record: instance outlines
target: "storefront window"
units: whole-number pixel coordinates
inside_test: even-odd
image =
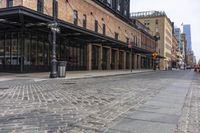
[[[84,65],[84,51],[82,47],[80,50],[80,55],[81,59],[80,64],[82,68]]]
[[[4,55],[4,33],[2,33],[4,32],[0,33],[0,65],[3,64],[5,64]]]
[[[11,33],[6,33],[5,44],[5,63],[6,65],[10,65],[11,63]]]
[[[93,70],[98,69],[100,61],[99,63],[99,60],[100,55],[99,51],[100,47],[98,46],[94,46],[96,45],[92,46],[92,69],[95,69]]]
[[[78,70],[80,66],[80,52],[79,48],[80,50],[79,46],[79,44],[76,48],[76,65]]]
[[[43,35],[39,35],[41,36],[38,36],[38,40],[37,49],[37,55],[38,53],[37,58],[37,65],[44,65],[44,61],[43,57],[45,56],[43,56],[44,50],[44,39]]]
[[[34,34],[32,34],[31,43],[31,65],[37,65],[37,36]]]
[[[60,56],[61,60],[65,60],[65,47],[63,43],[62,43],[60,47]]]
[[[65,54],[66,57],[67,65],[69,65],[69,58],[70,48],[68,42],[66,46],[65,45],[66,56]]]
[[[111,68],[111,69],[115,69],[116,63],[117,55],[115,50],[112,50],[112,56],[111,61],[112,59]]]
[[[108,65],[109,65],[109,58],[108,60],[109,54],[109,50],[107,48],[103,48],[103,56],[102,69],[105,70],[106,70]]]
[[[130,54],[128,53],[126,53],[126,69],[129,69],[130,65]]]
[[[25,41],[24,45],[25,43],[24,48],[24,65],[31,65],[30,57],[31,45],[31,41],[30,37],[31,39],[30,35],[31,37],[30,33],[25,33],[25,40],[23,41]]]
[[[73,65],[73,47],[68,48],[70,49],[69,52],[69,64],[71,68]]]
[[[11,65],[18,65],[19,64],[18,51],[18,34],[19,33],[15,32],[11,34]]]
[[[60,58],[61,56],[61,52],[60,54],[61,46],[61,45],[58,39],[57,38],[56,45],[56,57],[58,61],[62,58]]]
[[[48,70],[48,66],[49,66],[51,62],[52,48],[48,34],[35,32],[31,32],[25,31],[24,35],[23,35],[19,32],[0,32],[0,67],[3,71],[6,67],[9,70],[14,69],[12,70],[20,71],[20,64],[22,65],[23,71],[27,71],[31,72],[32,71],[39,71]],[[86,69],[86,57],[87,51],[86,53],[86,48],[82,42],[75,41],[71,41],[64,39],[62,39],[58,38],[57,43],[57,49],[56,53],[58,54],[57,59],[58,61],[61,60],[67,61],[67,70],[81,70]],[[24,51],[21,53],[22,49]],[[18,67],[15,66],[18,65]]]
[[[74,68],[72,69],[76,69],[77,61],[77,53],[76,49],[77,51],[76,47],[73,47],[73,66]]]
[[[44,63],[45,65],[49,65],[50,63],[50,47],[49,49],[50,46],[48,40],[48,36],[45,36],[45,40],[44,51]]]

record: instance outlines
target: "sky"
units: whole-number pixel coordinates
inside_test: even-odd
[[[131,2],[131,12],[150,11],[154,10],[159,11],[165,11],[165,12],[172,22],[174,22],[176,27],[182,28],[181,24],[190,24],[191,26],[191,32],[192,44],[192,48],[195,54],[197,61],[197,63],[200,58],[200,0],[130,0]]]

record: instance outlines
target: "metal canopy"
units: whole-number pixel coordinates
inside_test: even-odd
[[[39,30],[47,32],[50,32],[50,27],[49,29],[48,24],[52,23],[53,19],[53,17],[37,12],[25,7],[21,6],[15,6],[17,7],[6,8],[0,9],[0,29],[1,31],[10,29],[14,29],[14,30],[23,28],[26,30]],[[86,42],[87,43],[99,43],[103,45],[104,46],[110,46],[113,48],[117,48],[127,50],[131,50],[129,49],[128,48],[128,44],[110,37],[104,35],[84,28],[58,19],[57,21],[60,28],[60,32],[59,36],[65,37],[70,39],[74,39]],[[148,54],[153,52],[151,52],[145,49],[140,48],[136,46],[133,47],[133,52],[136,53]]]

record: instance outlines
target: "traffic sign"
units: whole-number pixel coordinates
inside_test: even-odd
[[[155,51],[152,55],[154,60],[155,59],[156,59],[158,55],[157,51],[156,53]]]
[[[128,44],[128,48],[133,48],[133,44],[131,42]]]
[[[128,44],[128,48],[132,48],[132,45],[130,44]]]

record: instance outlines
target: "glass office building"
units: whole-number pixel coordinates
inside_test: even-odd
[[[191,26],[188,24],[184,25],[183,26],[183,31],[186,35],[187,45],[187,50],[188,52],[192,52],[192,48],[191,35]]]

